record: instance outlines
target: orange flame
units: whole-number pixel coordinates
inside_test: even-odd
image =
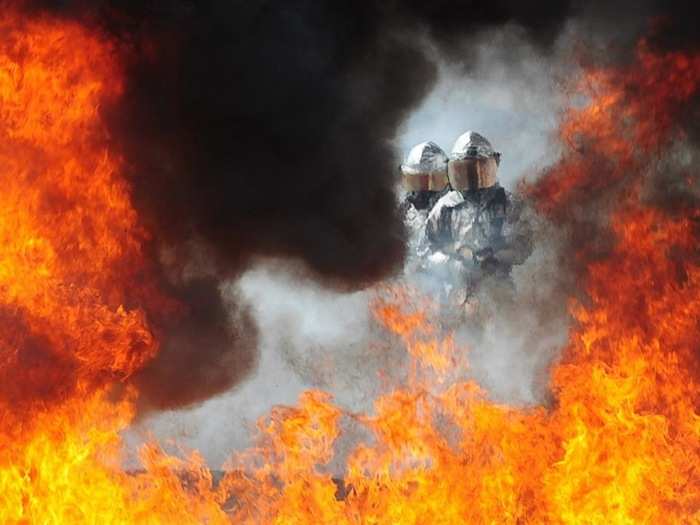
[[[110,43],[75,23],[38,17],[30,20],[4,3],[0,19],[0,175],[2,179],[0,234],[0,506],[0,524],[57,523],[223,523],[225,516],[211,488],[211,479],[197,456],[179,462],[150,446],[141,455],[148,472],[132,477],[121,471],[121,432],[133,418],[134,393],[129,387],[120,401],[111,401],[110,384],[123,381],[146,364],[159,348],[142,308],[131,306],[135,298],[153,295],[148,279],[143,247],[148,238],[130,201],[129,188],[120,174],[122,159],[109,147],[109,136],[100,119],[100,105],[119,98],[122,88],[121,72]],[[179,471],[188,471],[195,486],[189,489],[180,482]]]
[[[621,523],[696,523],[700,518],[700,417],[696,409],[700,387],[688,367],[695,349],[700,301],[700,268],[688,269],[681,286],[675,280],[675,263],[665,255],[670,248],[692,251],[695,241],[691,219],[672,220],[650,210],[624,210],[615,229],[618,244],[609,259],[592,265],[587,281],[591,305],[571,304],[577,324],[561,363],[553,370],[552,389],[556,399],[555,408],[518,409],[492,403],[476,383],[468,381],[444,382],[445,370],[438,370],[375,400],[374,416],[351,416],[371,431],[374,439],[353,449],[346,464],[343,499],[333,498],[335,483],[324,470],[340,427],[341,414],[328,397],[317,393],[302,398],[299,408],[274,411],[262,429],[261,449],[250,451],[232,461],[233,472],[222,482],[228,491],[241,496],[231,513],[235,522],[258,523]],[[406,341],[432,330],[396,304],[380,305],[376,311],[382,321]],[[460,349],[434,344],[431,351],[449,362]],[[423,348],[417,353],[407,350],[425,366],[436,360]]]
[[[241,522],[307,523],[655,523],[700,523],[700,386],[696,380],[700,277],[696,251],[698,210],[680,218],[644,205],[639,196],[646,171],[677,136],[673,126],[686,99],[696,93],[700,80],[700,56],[656,55],[641,44],[637,64],[628,69],[590,70],[582,83],[590,102],[584,108],[569,111],[562,125],[562,136],[573,147],[539,184],[529,189],[542,210],[555,216],[565,212],[573,195],[630,181],[612,218],[612,251],[589,265],[580,279],[587,293],[587,302],[571,301],[571,312],[576,322],[560,363],[552,371],[553,408],[519,409],[492,403],[474,381],[444,381],[450,364],[462,350],[439,344],[424,312],[413,312],[404,290],[390,303],[377,304],[377,317],[406,344],[408,354],[434,374],[413,375],[407,385],[377,399],[373,416],[352,416],[372,432],[373,439],[354,448],[345,465],[343,501],[332,499],[333,482],[323,469],[329,443],[308,438],[310,427],[296,427],[294,440],[285,440],[280,430],[296,412],[275,412],[263,432],[264,450],[251,452],[263,462],[259,468],[246,456],[231,464],[252,474],[231,474],[228,479],[236,494],[246,494],[232,515]],[[339,434],[337,408],[325,400],[321,407],[303,400],[298,409],[309,422],[319,413],[334,413],[324,432],[331,437]],[[287,470],[287,456],[296,456],[305,445],[310,460]]]
[[[44,356],[65,367],[66,388],[75,387],[70,381],[93,381],[102,376],[125,379],[157,353],[157,344],[140,309],[126,307],[126,291],[143,270],[141,246],[146,236],[130,203],[127,185],[119,175],[120,159],[107,148],[107,135],[100,122],[98,111],[102,102],[120,96],[121,82],[111,48],[74,24],[22,19],[17,13],[4,12],[0,22],[3,39],[0,45],[0,168],[3,184],[0,200],[0,302],[3,306],[3,373],[19,371],[35,345],[47,349]],[[34,374],[24,378],[39,392],[37,383],[53,373],[38,362]],[[17,324],[21,322],[32,340],[18,340]]]
[[[641,176],[639,152],[643,153],[644,159],[654,158],[664,146],[679,138],[680,132],[674,125],[682,115],[684,104],[698,89],[700,82],[700,56],[677,53],[658,54],[650,51],[646,42],[642,41],[637,48],[637,62],[622,68],[589,69],[573,90],[575,96],[587,99],[587,104],[582,108],[572,108],[568,110],[559,128],[559,139],[569,147],[562,160],[547,172],[545,179],[529,189],[542,211],[564,213],[580,198],[598,197],[603,189],[612,187],[621,180]]]

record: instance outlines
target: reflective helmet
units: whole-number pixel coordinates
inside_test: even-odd
[[[404,187],[408,191],[441,191],[448,185],[447,170],[448,158],[444,151],[436,144],[431,141],[421,143],[413,147],[410,151],[404,163],[400,166]]]
[[[461,191],[475,190],[494,186],[497,181],[497,168],[500,162],[501,153],[495,151],[489,141],[481,135],[472,131],[467,131],[457,139],[452,150],[448,166],[448,173],[449,181],[453,189]]]

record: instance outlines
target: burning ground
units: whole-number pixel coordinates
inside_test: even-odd
[[[394,209],[387,138],[428,88],[432,68],[415,46],[383,37],[396,21],[385,12],[343,13],[330,21],[352,38],[365,15],[377,23],[356,46],[383,50],[368,67],[338,43],[334,64],[303,53],[311,67],[331,69],[317,93],[326,108],[343,105],[342,126],[322,148],[291,142],[293,117],[274,132],[238,108],[235,90],[233,118],[215,121],[204,98],[202,113],[182,105],[207,94],[177,80],[210,74],[182,58],[161,36],[174,34],[172,20],[205,24],[202,12],[172,9],[165,24],[108,9],[110,24],[60,9],[38,10],[4,4],[0,19],[0,174],[2,178],[0,236],[0,522],[9,523],[692,523],[700,522],[700,397],[698,351],[699,286],[696,123],[700,77],[700,56],[690,35],[660,16],[642,39],[613,60],[601,60],[594,50],[582,56],[582,72],[562,87],[573,100],[558,127],[559,160],[521,187],[543,219],[563,233],[559,264],[575,278],[568,292],[572,325],[567,343],[549,373],[550,404],[523,409],[493,402],[483,388],[456,373],[468,366],[469,352],[437,327],[434,304],[396,283],[383,285],[372,306],[378,325],[404,348],[410,365],[406,378],[375,399],[369,413],[349,413],[322,391],[307,391],[295,406],[275,408],[259,422],[256,446],[231,455],[224,478],[216,484],[198,452],[175,458],[153,442],[141,448],[141,471],[125,472],[121,435],[141,414],[164,407],[188,405],[231,387],[255,364],[256,329],[243,302],[224,302],[218,287],[261,255],[289,256],[305,262],[308,274],[339,288],[353,288],[389,276],[401,260],[402,230]],[[261,147],[245,143],[250,159],[232,157],[224,137],[232,124],[245,126],[249,142],[272,144],[271,164],[248,172]],[[482,13],[485,25],[512,22],[544,35],[558,28],[569,13],[553,11],[544,25],[504,7],[504,13]],[[368,177],[359,186],[338,160],[340,147],[359,136],[367,146]],[[349,422],[362,428],[367,437],[343,453],[344,498],[340,498],[328,466]],[[233,172],[257,177],[228,209],[219,183]],[[366,83],[383,75],[394,78],[405,62],[421,66],[411,70],[426,81],[398,91],[407,78],[373,89]],[[173,80],[173,98],[164,97],[162,112],[152,110],[154,73]],[[408,6],[400,18],[404,24],[445,22],[435,13]],[[267,201],[267,171],[299,175]],[[456,45],[458,30],[447,23],[436,45]],[[389,104],[369,126],[358,116]],[[328,34],[312,30],[308,52]],[[239,14],[248,22],[262,16],[252,8]],[[373,93],[361,108],[352,92]],[[385,97],[396,90],[405,97],[391,106]],[[341,217],[328,195],[347,204]],[[263,122],[284,106],[270,103]],[[213,136],[196,133],[216,122]],[[212,44],[196,38],[186,44]]]

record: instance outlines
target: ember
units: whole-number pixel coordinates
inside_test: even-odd
[[[113,42],[74,22],[42,16],[29,20],[6,8],[0,15],[0,172],[2,176],[0,245],[0,523],[620,523],[700,523],[700,429],[697,342],[700,337],[700,266],[697,258],[699,207],[687,206],[679,214],[656,207],[647,199],[655,165],[671,141],[685,139],[675,125],[700,85],[700,55],[655,52],[642,41],[635,64],[622,68],[588,69],[578,87],[588,103],[563,115],[560,137],[566,148],[560,160],[526,190],[544,215],[574,232],[604,191],[616,197],[599,218],[610,239],[604,249],[583,243],[577,247],[576,269],[583,294],[572,295],[570,310],[575,322],[569,342],[551,373],[552,406],[524,409],[494,403],[477,383],[450,377],[451,369],[469,355],[430,323],[430,302],[404,289],[392,290],[375,303],[376,319],[403,342],[414,366],[406,384],[376,399],[373,414],[347,414],[322,391],[307,391],[295,407],[277,407],[259,423],[259,446],[232,456],[228,472],[218,484],[197,452],[184,459],[169,456],[154,442],[141,449],[142,471],[129,474],[123,468],[121,432],[133,422],[139,392],[128,380],[158,355],[158,335],[146,314],[155,308],[176,311],[180,305],[159,291],[144,247],[151,237],[132,204],[130,187],[122,176],[123,161],[100,117],[100,106],[121,96],[123,77]],[[354,448],[346,461],[342,489],[325,466],[332,461],[345,417],[367,428],[373,439]]]

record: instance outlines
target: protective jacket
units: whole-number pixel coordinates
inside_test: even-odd
[[[496,275],[508,279],[513,265],[523,263],[532,251],[530,228],[528,223],[523,217],[523,203],[497,184],[491,187],[469,191],[450,191],[438,201],[429,214],[426,225],[426,238],[433,253],[440,252],[450,258],[460,260],[465,274],[468,288],[475,289],[482,277]]]
[[[409,233],[408,256],[406,270],[410,272],[414,271],[420,267],[422,258],[428,253],[428,245],[425,235],[425,225],[428,214],[437,201],[446,193],[448,184],[447,177],[447,156],[441,148],[433,142],[424,142],[412,147],[405,161],[400,167],[403,185],[406,193],[401,205],[401,210]]]
[[[429,250],[429,245],[426,235],[426,225],[429,213],[442,196],[446,194],[448,190],[438,192],[409,192],[401,203],[401,211],[409,234],[408,251],[409,259],[414,259],[411,266],[418,266],[422,258],[428,254]]]

